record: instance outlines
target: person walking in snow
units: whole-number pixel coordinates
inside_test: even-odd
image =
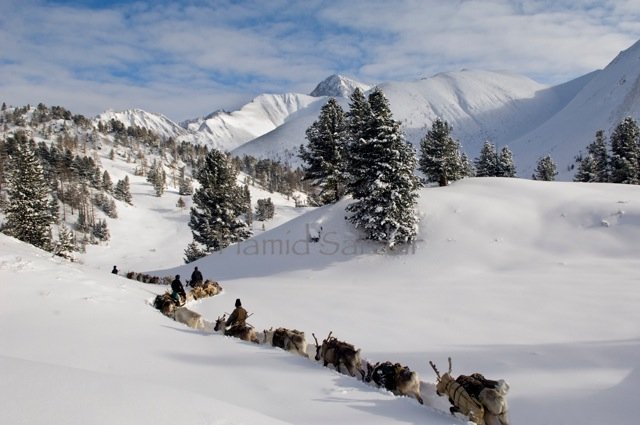
[[[246,326],[246,320],[248,316],[247,312],[242,306],[240,299],[236,299],[235,308],[227,320],[225,324],[227,327]]]
[[[199,271],[197,266],[196,266],[191,276],[190,285],[194,288],[203,284],[203,276],[201,272]]]
[[[116,266],[114,265],[112,270],[111,272],[112,274],[116,274],[116,275],[118,274],[118,270]]]
[[[174,280],[173,280],[171,284],[172,293],[171,297],[175,300],[176,304],[182,304],[180,297],[182,297],[182,300],[186,300],[186,294],[183,286],[180,280],[180,275],[176,275]]]

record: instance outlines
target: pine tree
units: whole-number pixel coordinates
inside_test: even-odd
[[[350,96],[350,111],[346,114],[348,127],[347,164],[347,192],[358,198],[366,196],[367,174],[368,170],[366,168],[368,161],[367,157],[368,141],[371,137],[371,129],[372,115],[371,106],[360,89],[356,88]]]
[[[132,196],[130,190],[130,185],[128,176],[125,176],[125,178],[118,181],[116,184],[113,195],[116,199],[124,201],[128,203],[128,204],[132,204]]]
[[[251,226],[253,222],[253,211],[251,199],[251,195],[250,190],[248,184],[245,183],[242,188],[243,199],[244,207],[244,212],[245,220],[248,226]]]
[[[55,246],[54,251],[55,254],[64,258],[71,260],[73,260],[73,253],[76,249],[75,238],[73,233],[67,226],[63,225],[59,227],[58,235],[58,239]]]
[[[198,259],[206,256],[206,253],[198,247],[198,244],[194,241],[190,242],[187,247],[184,251],[185,255],[184,261],[186,265],[187,264],[197,260]]]
[[[479,177],[493,177],[497,175],[498,171],[498,156],[495,145],[486,140],[481,149],[479,157],[475,160],[476,176]]]
[[[95,238],[101,241],[108,241],[110,238],[110,233],[107,224],[106,219],[102,219],[97,221],[93,227],[92,234]]]
[[[447,122],[437,118],[432,124],[432,126],[420,143],[421,153],[419,160],[419,168],[425,175],[428,182],[437,182],[441,186],[447,186],[450,181],[454,181],[462,178],[464,173],[459,143],[450,136],[452,129]]]
[[[399,243],[408,243],[414,241],[417,234],[417,217],[415,209],[419,182],[414,173],[416,165],[416,155],[411,145],[407,143],[399,127],[399,123],[393,119],[387,99],[380,89],[375,89],[369,96],[369,103],[372,114],[367,129],[358,129],[369,138],[360,137],[358,150],[361,155],[358,159],[364,168],[356,171],[360,179],[357,189],[353,194],[354,202],[346,208],[352,215],[348,218],[356,227],[362,229],[366,238],[376,241],[385,242],[390,248]]]
[[[640,130],[635,120],[628,116],[616,127],[610,138],[611,150],[611,181],[614,183],[639,184],[640,180],[640,149],[639,145],[640,141]]]
[[[28,144],[20,143],[15,145],[15,147],[11,160],[8,181],[8,188],[9,204],[6,210],[6,222],[4,228],[5,233],[25,242],[46,250],[51,250],[51,225],[54,221],[51,211],[49,199],[50,190],[44,176],[44,171],[36,156],[35,152]]]
[[[260,221],[264,221],[273,218],[275,211],[275,207],[270,197],[265,199],[258,199],[257,202],[256,215],[255,213],[256,220]]]
[[[574,181],[579,182],[598,182],[598,176],[596,162],[592,154],[587,154],[587,156],[581,158],[578,162],[579,162],[578,169],[574,177]]]
[[[474,177],[476,174],[475,168],[469,159],[467,155],[463,152],[461,152],[460,155],[461,173],[462,171],[461,178],[468,177]]]
[[[533,176],[532,176],[534,180],[549,181],[554,181],[558,173],[556,165],[552,159],[550,155],[545,155],[544,157],[540,158],[537,164],[535,172]]]
[[[595,140],[587,148],[588,152],[592,157],[594,162],[593,167],[594,165],[595,182],[609,182],[610,179],[609,174],[609,157],[607,151],[607,145],[605,136],[603,130],[598,130],[596,133]]]
[[[307,145],[301,145],[299,151],[299,157],[304,161],[303,168],[304,175],[303,179],[311,182],[311,186],[318,192],[313,195],[318,204],[326,204],[336,202],[345,194],[345,155],[347,139],[347,125],[344,111],[334,98],[330,98],[322,108],[318,119],[306,131]]]
[[[498,159],[497,171],[496,176],[501,177],[516,177],[516,170],[511,150],[506,146],[501,149]]]
[[[102,176],[102,181],[101,186],[103,190],[109,193],[113,192],[113,184],[110,175],[107,170],[105,170]]]
[[[185,174],[185,167],[180,168],[179,189],[179,194],[183,196],[189,196],[193,194],[193,190],[191,182],[191,180],[186,177]]]
[[[209,253],[220,250],[233,243],[246,239],[251,234],[246,222],[241,219],[245,206],[241,188],[236,183],[236,171],[228,157],[220,151],[213,149],[206,156],[204,166],[198,170],[196,177],[201,186],[194,192],[189,224],[195,241],[205,247],[204,252]]]

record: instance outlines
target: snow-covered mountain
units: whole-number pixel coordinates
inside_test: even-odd
[[[113,119],[121,122],[127,126],[135,126],[147,129],[163,138],[173,137],[178,142],[183,141],[196,144],[202,144],[222,150],[228,151],[275,129],[287,121],[290,115],[325,99],[308,95],[293,93],[285,94],[264,94],[257,97],[237,111],[230,112],[222,111],[216,111],[205,117],[192,119],[184,122],[180,125],[161,114],[150,113],[139,109],[134,109],[117,112],[110,110],[95,117],[94,122],[107,122]]]
[[[465,152],[472,158],[477,157],[483,143],[488,139],[499,147],[507,145],[513,150],[519,177],[529,177],[539,158],[549,153],[558,165],[561,180],[571,180],[573,173],[570,169],[576,155],[592,140],[596,130],[603,129],[609,134],[612,128],[626,116],[640,118],[640,41],[622,53],[605,68],[556,86],[543,85],[523,76],[498,71],[466,70],[442,73],[415,81],[385,82],[378,85],[389,99],[394,118],[400,121],[409,141],[417,146],[436,116],[445,120],[453,127],[453,137],[460,141]],[[257,157],[277,159],[292,165],[299,164],[298,146],[305,142],[305,131],[318,116],[320,109],[329,97],[336,97],[344,109],[348,108],[348,97],[356,87],[366,90],[372,87],[336,74],[321,82],[310,94],[262,94],[235,112],[218,111],[206,117],[185,121],[186,135],[171,121],[141,120],[141,124],[169,135],[173,130],[179,139],[203,143],[240,155],[247,154]]]
[[[326,96],[327,97],[349,97],[357,87],[359,88],[364,92],[368,91],[371,87],[370,85],[364,84],[357,81],[340,75],[334,74],[329,77],[318,84],[314,90],[310,94],[311,96],[320,97]]]
[[[120,121],[128,127],[133,126],[147,129],[153,132],[163,138],[177,138],[183,136],[188,136],[189,132],[162,114],[152,113],[139,109],[130,109],[123,111],[118,111],[108,110],[96,117],[94,121],[97,122],[107,123],[113,120]]]
[[[312,96],[294,93],[285,94],[264,94],[257,97],[237,111],[232,112],[218,111],[203,118],[192,120],[186,123],[186,128],[195,134],[201,135],[208,140],[214,141],[216,146],[220,146],[224,150],[231,150],[243,144],[275,129],[285,123],[292,114],[322,100]]]
[[[601,71],[592,73],[580,91],[568,101],[564,108],[553,115],[545,122],[515,139],[511,144],[515,157],[535,159],[548,152],[556,160],[562,178],[566,178],[573,174],[568,172],[567,167],[572,164],[576,155],[594,140],[596,131],[602,129],[608,137],[615,126],[627,116],[640,120],[640,40],[628,49],[622,52],[606,67]],[[523,167],[534,164],[530,161],[521,164],[527,174],[521,173],[526,177],[531,174],[532,169]]]

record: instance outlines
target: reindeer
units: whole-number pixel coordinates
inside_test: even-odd
[[[172,317],[176,307],[175,301],[168,292],[162,295],[157,295],[154,301],[153,306],[157,309],[161,311],[165,316]]]
[[[214,331],[221,333],[227,336],[235,337],[243,340],[253,342],[259,344],[259,340],[256,332],[254,328],[250,326],[246,325],[239,325],[233,326],[226,330],[225,322],[226,324],[226,313],[222,317],[218,317],[215,323]]]
[[[460,412],[478,425],[484,425],[484,407],[479,401],[470,396],[463,386],[451,377],[452,366],[450,356],[448,359],[449,365],[449,371],[441,376],[434,363],[430,361],[429,363],[436,373],[437,379],[436,392],[439,396],[443,395],[447,395],[452,406],[450,409],[450,413]]]
[[[195,312],[184,307],[180,307],[174,310],[173,316],[174,320],[181,323],[185,324],[190,327],[195,329],[202,330],[204,329],[204,321],[203,317],[199,314]]]
[[[420,381],[417,373],[410,370],[407,366],[403,366],[398,363],[394,363],[387,361],[383,363],[377,362],[374,366],[367,362],[367,373],[365,379],[366,383],[373,381],[379,387],[383,386],[389,391],[396,395],[403,395],[412,396],[416,398],[420,404],[424,403],[420,393]]]
[[[471,375],[459,375],[456,380],[469,394],[480,402],[485,407],[485,422],[489,425],[508,425],[508,405],[505,397],[509,389],[508,383],[503,380],[494,380],[486,379],[481,373],[474,373]]]
[[[365,374],[361,366],[361,360],[360,349],[356,350],[353,345],[338,340],[334,337],[331,338],[332,330],[325,340],[324,338],[322,345],[319,344],[315,334],[312,333],[316,347],[316,351],[315,360],[318,361],[322,360],[325,367],[330,363],[334,365],[335,369],[340,372],[340,364],[343,364],[351,376],[355,376],[357,371],[360,373],[363,380]]]
[[[271,328],[268,330],[264,330],[264,343],[277,347],[282,348],[283,350],[297,353],[305,357],[308,357],[307,351],[307,346],[304,332],[294,329],[292,330],[280,327],[274,330]]]

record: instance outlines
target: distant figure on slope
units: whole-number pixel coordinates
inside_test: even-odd
[[[117,275],[119,271],[118,270],[116,266],[114,265],[112,270],[111,272],[112,274],[116,274]]]
[[[236,299],[235,306],[236,307],[231,314],[227,320],[225,324],[228,328],[229,326],[234,327],[238,327],[242,326],[242,327],[246,326],[246,320],[248,316],[247,312],[242,306],[240,299]]]
[[[201,286],[203,282],[203,276],[201,272],[199,271],[197,266],[196,266],[191,276],[190,285],[194,288],[198,286]]]
[[[183,303],[180,298],[182,296],[182,300],[186,300],[186,294],[183,286],[180,280],[180,275],[176,275],[174,279],[171,284],[172,294],[172,298],[177,302],[175,303],[179,305]]]

